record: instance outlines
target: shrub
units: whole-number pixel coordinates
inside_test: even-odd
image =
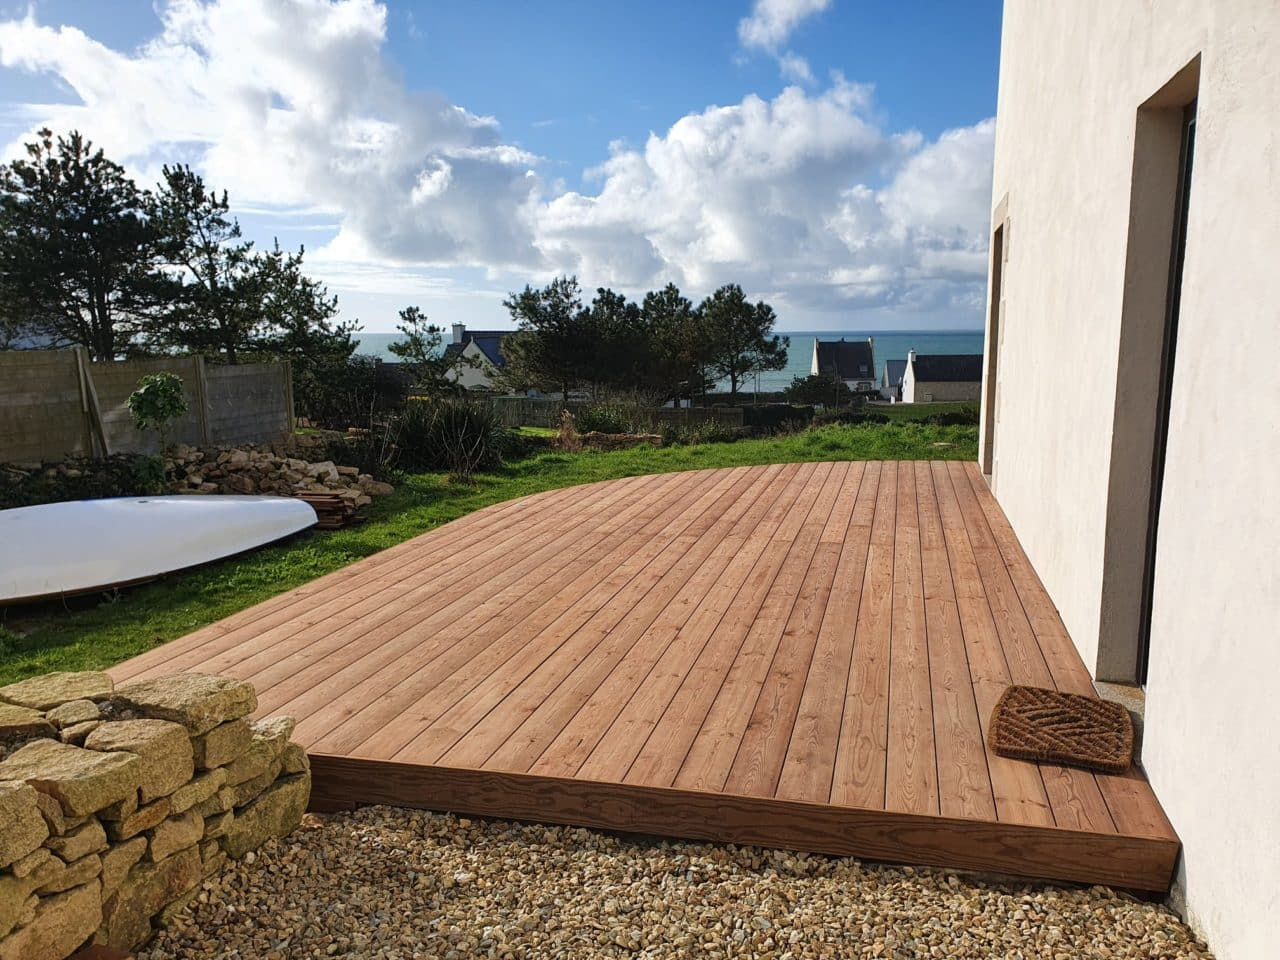
[[[556,443],[558,449],[567,452],[579,452],[582,448],[581,440],[577,429],[575,416],[569,409],[563,409],[561,414]]]
[[[37,469],[24,469],[11,466],[0,467],[0,509],[49,503],[112,497],[157,495],[165,491],[164,463],[159,457],[136,454],[119,454],[100,461],[72,460],[62,464],[50,464]]]
[[[138,455],[132,459],[130,470],[129,484],[133,490],[137,491],[137,495],[154,495],[165,491],[167,483],[165,460],[159,456]]]
[[[940,426],[975,426],[979,424],[980,417],[979,408],[976,404],[969,404],[957,411],[933,414],[923,419],[924,422]]]
[[[833,424],[857,425],[868,424],[884,424],[890,422],[890,418],[883,413],[871,412],[858,408],[844,408],[842,409],[830,409],[817,412],[812,418],[811,425],[817,427]]]
[[[683,424],[671,422],[663,422],[658,427],[658,433],[661,437],[663,446],[732,442],[752,436],[750,428],[730,426],[713,419],[696,423]]]
[[[295,380],[295,401],[299,415],[306,417],[316,426],[342,430],[400,410],[404,405],[408,390],[408,380],[399,374],[398,365],[379,364],[370,356],[354,356],[343,360],[314,365]]]
[[[503,435],[501,454],[503,461],[508,461],[522,459],[547,452],[555,448],[553,437],[544,435],[524,433],[516,430],[505,430]]]
[[[132,415],[136,428],[140,431],[154,430],[158,435],[162,455],[167,447],[167,432],[171,422],[186,413],[188,409],[182,378],[170,372],[160,372],[140,377],[135,390],[127,397],[126,404]]]
[[[841,380],[827,374],[818,374],[805,377],[796,376],[788,387],[782,392],[788,403],[799,404],[845,405],[855,402],[855,393]]]
[[[322,459],[357,467],[361,473],[369,474],[378,480],[389,480],[396,474],[399,456],[395,420],[388,419],[381,421],[370,420],[367,426],[351,430],[348,434],[332,441],[326,446]]]
[[[464,399],[416,400],[410,401],[395,422],[396,442],[399,449],[399,466],[409,471],[447,470],[452,477],[469,482],[475,471],[498,467],[502,461],[502,450],[509,445],[508,433],[490,406],[473,404]]]
[[[574,414],[576,427],[581,432],[596,432],[608,434],[619,434],[636,432],[633,428],[633,419],[628,409],[621,404],[611,403],[598,403],[581,408]]]
[[[755,436],[767,435],[784,430],[797,430],[807,426],[814,418],[814,407],[804,406],[783,404],[772,404],[767,405],[743,407],[744,426],[751,428]]]

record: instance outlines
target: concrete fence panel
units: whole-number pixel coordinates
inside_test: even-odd
[[[204,367],[210,432],[221,443],[233,444],[279,439],[293,430],[293,406],[290,369],[287,363],[244,365],[208,365]]]
[[[87,401],[83,394],[77,355],[71,351],[0,351],[0,461],[24,462],[41,460],[51,449],[77,455],[90,453],[90,438],[87,421]]]
[[[206,363],[201,357],[169,357],[89,363],[83,352],[73,350],[0,352],[0,462],[49,461],[104,453],[157,453],[160,441],[153,431],[138,431],[126,403],[141,377],[158,372],[171,372],[182,378],[189,411],[168,427],[166,438],[169,443],[211,445],[277,441],[292,431],[294,425],[290,365],[286,362],[226,366]]]
[[[171,423],[166,430],[166,441],[171,444],[183,443],[197,445],[203,440],[197,380],[197,359],[189,357],[142,359],[89,364],[89,369],[96,391],[108,448],[113,453],[127,452],[156,453],[160,452],[160,440],[154,431],[138,431],[126,402],[143,376],[165,372],[172,373],[182,378],[189,411]]]

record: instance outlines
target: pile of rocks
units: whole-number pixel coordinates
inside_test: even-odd
[[[298,493],[333,493],[359,507],[371,503],[372,497],[391,494],[395,488],[354,467],[338,465],[332,460],[313,462],[283,453],[249,447],[206,451],[179,444],[165,460],[172,492],[187,494],[268,494],[292,496]]]
[[[0,956],[0,960],[61,960],[89,942],[124,951],[135,948],[198,892],[199,885],[232,858],[243,857],[269,839],[289,834],[301,820],[310,796],[309,764],[302,748],[290,741],[295,722],[285,717],[249,722],[257,703],[252,685],[230,678],[191,673],[114,685],[106,673],[52,673],[0,688]]]

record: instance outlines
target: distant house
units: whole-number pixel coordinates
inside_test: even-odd
[[[880,393],[884,399],[901,402],[902,398],[902,384],[907,364],[906,360],[886,360],[881,382]]]
[[[874,342],[871,337],[864,341],[847,341],[843,339],[836,341],[815,340],[810,374],[830,376],[842,381],[853,391],[866,393],[876,390],[874,354]]]
[[[981,354],[922,355],[910,350],[901,382],[901,400],[905,403],[948,401],[978,401],[981,393],[983,358]]]
[[[510,331],[467,331],[465,324],[455,322],[452,326],[452,340],[445,348],[445,357],[462,357],[472,362],[458,364],[454,371],[455,380],[467,389],[482,390],[497,388],[497,380],[505,364],[501,349],[504,338],[509,335]]]

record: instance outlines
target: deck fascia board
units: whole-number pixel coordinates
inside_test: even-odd
[[[877,810],[711,792],[315,754],[311,756],[312,810],[320,812],[382,804],[512,820],[583,826],[639,834],[787,849],[881,861],[1000,874],[1030,879],[1096,883],[1163,894],[1171,883],[1179,845],[1172,840]]]

